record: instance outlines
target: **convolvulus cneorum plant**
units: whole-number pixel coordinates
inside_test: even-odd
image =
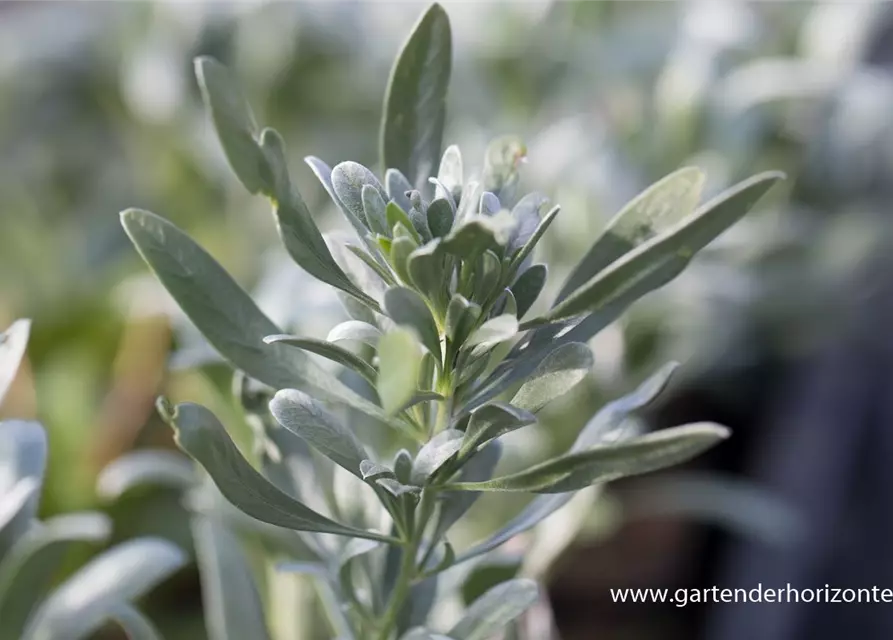
[[[675,367],[667,365],[632,394],[603,407],[564,454],[513,473],[497,474],[502,435],[535,425],[537,411],[586,377],[594,359],[586,342],[639,298],[677,277],[698,251],[745,214],[781,174],[756,175],[698,208],[704,177],[696,168],[681,169],[651,187],[619,212],[566,280],[547,312],[528,318],[549,274],[546,265],[532,263],[533,249],[559,213],[540,193],[515,198],[524,146],[515,138],[498,138],[488,148],[480,176],[468,176],[458,147],[440,150],[451,61],[451,30],[444,10],[435,3],[419,20],[393,66],[386,93],[380,140],[380,177],[356,162],[342,162],[332,169],[316,157],[305,159],[356,233],[356,242],[330,249],[289,175],[283,139],[273,128],[260,128],[225,68],[206,56],[195,61],[203,96],[225,153],[240,182],[252,193],[268,197],[284,247],[303,270],[338,290],[350,319],[334,327],[325,340],[283,334],[212,257],[175,226],[148,211],[125,210],[123,225],[142,257],[206,339],[240,372],[238,392],[258,431],[260,472],[240,452],[219,420],[202,405],[159,402],[159,410],[175,429],[178,445],[202,466],[227,501],[257,521],[296,531],[317,560],[292,568],[318,573],[332,588],[338,637],[420,640],[425,638],[486,639],[505,630],[537,597],[537,586],[526,578],[503,582],[478,598],[450,628],[432,630],[427,619],[441,573],[488,552],[552,514],[584,487],[681,463],[724,438],[728,431],[715,424],[692,424],[636,437],[622,437],[621,423],[661,392]],[[486,540],[465,549],[453,549],[449,531],[484,491],[538,494],[523,512]],[[358,491],[373,497],[384,518],[341,511],[329,498],[332,471],[319,456],[353,475]],[[406,444],[389,460],[373,449],[363,430],[375,421],[391,427]],[[330,359],[344,370],[340,376],[321,366],[315,357]],[[251,637],[269,637],[267,629],[256,628]],[[308,445],[318,458],[302,453]]]
[[[156,640],[160,637],[152,624],[131,604],[184,564],[186,556],[176,546],[162,539],[147,537],[124,542],[98,556],[53,590],[49,591],[60,570],[67,551],[79,543],[102,543],[111,534],[111,523],[105,514],[90,512],[62,515],[41,522],[36,516],[47,461],[47,438],[41,423],[24,420],[0,421],[0,640],[71,640],[88,637],[110,620],[116,622],[132,640]],[[30,321],[19,320],[0,336],[0,403],[8,390],[24,354],[30,328]]]

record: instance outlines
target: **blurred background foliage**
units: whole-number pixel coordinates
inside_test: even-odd
[[[537,259],[549,263],[551,293],[615,211],[641,189],[678,167],[692,163],[708,171],[708,195],[763,169],[783,169],[790,178],[752,215],[717,242],[677,282],[649,298],[593,341],[597,365],[589,383],[548,412],[543,426],[510,439],[514,458],[540,458],[565,446],[601,403],[632,387],[660,362],[673,357],[686,363],[682,387],[705,389],[731,412],[746,412],[776,368],[815,349],[846,325],[847,301],[867,293],[852,286],[854,275],[889,237],[886,209],[893,171],[891,6],[885,3],[735,2],[468,2],[444,1],[454,25],[455,52],[446,141],[459,143],[466,158],[480,158],[490,137],[515,132],[528,143],[523,190],[541,189],[563,208]],[[185,228],[250,289],[273,317],[289,328],[318,338],[344,315],[334,294],[299,271],[279,252],[265,202],[248,196],[231,174],[200,103],[190,61],[198,54],[212,54],[233,69],[259,117],[284,134],[296,183],[325,231],[341,230],[330,202],[301,159],[313,153],[331,165],[350,158],[374,167],[381,102],[392,57],[423,5],[415,3],[342,1],[294,3],[147,3],[3,2],[0,15],[0,326],[22,316],[34,319],[28,362],[3,410],[8,415],[40,418],[49,430],[52,457],[42,509],[47,514],[95,505],[94,479],[104,464],[134,447],[172,445],[151,404],[158,393],[203,402],[234,425],[241,422],[229,393],[230,377],[145,272],[119,226],[117,212],[129,206],[151,209]],[[118,537],[160,532],[188,545],[188,532],[175,495],[136,495],[115,506]],[[521,506],[481,499],[474,512],[484,529],[494,510]],[[182,624],[200,624],[193,609]]]

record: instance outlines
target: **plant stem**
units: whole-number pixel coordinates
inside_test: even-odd
[[[400,570],[386,610],[383,615],[378,638],[382,640],[389,640],[396,627],[399,617],[409,593],[412,582],[417,576],[418,570],[416,559],[428,521],[432,515],[435,504],[432,494],[428,490],[423,490],[417,511],[418,517],[409,539],[403,547]]]

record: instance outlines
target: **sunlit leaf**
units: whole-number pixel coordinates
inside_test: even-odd
[[[278,391],[270,403],[270,411],[281,425],[297,435],[322,454],[357,477],[361,477],[360,464],[369,457],[363,446],[352,432],[318,402],[303,392],[293,389]]]
[[[381,166],[400,170],[414,186],[419,186],[434,172],[440,159],[441,143],[445,120],[446,98],[450,75],[452,51],[450,25],[447,14],[439,4],[433,4],[417,22],[401,50],[391,71],[385,96],[380,138]]]

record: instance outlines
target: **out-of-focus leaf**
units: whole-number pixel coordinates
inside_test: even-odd
[[[270,403],[270,411],[281,425],[297,435],[322,454],[357,477],[361,477],[360,464],[370,456],[352,432],[315,400],[303,392],[293,389],[278,391]]]
[[[417,382],[422,359],[422,352],[412,332],[400,329],[385,334],[378,342],[379,371],[376,387],[385,412],[392,414],[404,406],[415,395]]]
[[[336,378],[314,363],[304,354],[285,345],[267,345],[262,341],[265,336],[283,333],[269,318],[260,311],[248,295],[211,256],[174,225],[151,213],[137,210],[127,210],[122,215],[122,223],[141,255],[182,309],[213,346],[236,367],[256,379],[277,389],[301,386],[324,400],[345,404],[375,417],[387,420],[379,408],[347,387]]]
[[[30,320],[20,319],[13,323],[7,330],[0,334],[0,402],[1,404],[17,373],[21,361],[24,356],[30,331]]]
[[[114,620],[127,636],[128,640],[162,640],[161,635],[149,619],[134,608],[128,604],[119,603],[114,606],[109,614],[109,619]]]
[[[18,539],[0,563],[0,638],[21,638],[29,616],[47,590],[60,567],[70,546],[77,542],[104,542],[111,532],[111,523],[107,516],[97,513],[81,513],[55,517],[43,523],[33,521],[30,529]]]
[[[269,171],[265,157],[256,140],[258,129],[255,119],[248,104],[228,70],[213,58],[206,56],[195,58],[195,70],[206,107],[209,111],[224,152],[231,167],[247,190],[253,194],[264,190],[269,182]]]
[[[558,303],[571,293],[613,262],[640,244],[667,230],[692,213],[699,200],[705,179],[704,173],[694,167],[685,167],[665,177],[638,195],[618,212],[607,225],[604,231],[566,280],[557,297]]]
[[[532,413],[536,413],[552,400],[562,395],[586,377],[593,364],[592,352],[585,343],[569,343],[558,347],[547,356],[539,365],[528,380],[524,383],[509,403]]]
[[[536,497],[514,518],[500,529],[484,540],[475,544],[459,556],[456,561],[457,563],[465,561],[492,551],[516,536],[530,529],[568,503],[574,494],[569,492],[557,494],[541,495]],[[492,443],[482,451],[486,451],[494,445]]]
[[[418,293],[405,287],[392,287],[386,291],[384,299],[385,310],[394,322],[401,326],[408,327],[414,331],[423,345],[438,361],[442,359],[439,333],[434,319],[430,310]]]
[[[419,186],[433,173],[440,159],[441,146],[446,110],[446,97],[450,78],[452,50],[449,19],[443,8],[435,3],[427,10],[416,24],[400,52],[392,69],[386,91],[380,137],[381,167],[399,169],[414,186]]]
[[[526,146],[520,138],[511,135],[497,138],[489,143],[485,153],[485,160],[483,174],[483,190],[496,194],[500,199],[509,201],[512,197],[520,175],[518,169],[525,159],[527,152]]]
[[[509,243],[509,251],[514,251],[521,248],[530,240],[540,223],[542,210],[549,202],[548,198],[539,193],[535,192],[523,196],[512,209],[511,214],[517,221],[517,225]]]
[[[118,602],[111,610],[108,617],[116,622],[126,634],[129,640],[162,640],[162,636],[149,619],[132,606]]]
[[[336,325],[329,333],[326,339],[327,342],[354,341],[364,343],[374,347],[376,346],[382,334],[380,330],[375,326],[365,322],[355,320],[351,320]]]
[[[183,450],[197,460],[207,471],[220,491],[226,499],[250,516],[267,523],[290,529],[381,540],[386,539],[379,534],[342,525],[321,515],[277,488],[256,471],[242,456],[216,417],[206,408],[190,403],[178,404],[174,410],[164,410],[165,417],[175,428],[176,441]]]
[[[264,611],[251,570],[237,538],[220,523],[209,517],[197,516],[192,519],[192,529],[202,587],[203,606],[206,626],[210,640],[242,640],[247,639],[268,640],[270,636],[264,616]]]
[[[475,276],[474,295],[475,299],[484,302],[489,301],[493,295],[497,293],[500,285],[502,272],[502,264],[500,258],[491,250],[485,250],[479,258],[479,267]]]
[[[430,630],[423,627],[414,627],[401,636],[399,640],[456,640],[447,636]]]
[[[539,595],[539,588],[533,580],[525,579],[516,579],[502,583],[491,589],[471,604],[460,621],[448,632],[448,636],[461,640],[487,640],[503,629],[513,620],[519,616],[535,602]]]
[[[444,152],[439,167],[437,177],[440,184],[447,190],[449,195],[455,203],[459,203],[463,191],[464,179],[463,162],[459,147],[455,145],[450,145]]]
[[[26,531],[32,520],[33,516],[32,505],[35,505],[39,497],[40,481],[32,477],[25,477],[14,484],[4,492],[0,501],[0,552],[4,552]]]
[[[186,489],[194,485],[196,478],[192,463],[185,457],[178,453],[166,450],[141,450],[128,453],[116,459],[104,468],[97,479],[96,488],[97,494],[102,498],[108,500],[116,499],[131,489],[141,485],[159,485],[182,489]]]
[[[495,194],[486,191],[482,194],[480,203],[479,210],[482,215],[493,215],[502,209],[499,199]],[[517,224],[514,230],[517,231]]]
[[[333,343],[321,340],[279,334],[264,337],[264,342],[268,344],[284,344],[294,347],[319,355],[344,366],[354,371],[374,385],[377,374],[376,370],[367,362],[355,354]]]
[[[141,597],[170,575],[182,567],[186,560],[185,554],[176,546],[165,540],[157,538],[138,538],[120,544],[91,561],[47,597],[30,620],[24,638],[36,640],[61,637],[73,639],[87,637],[110,617],[119,603],[129,603]]]
[[[40,491],[46,466],[47,454],[46,432],[38,422],[18,420],[0,421],[0,557],[29,526],[37,511]]]
[[[521,491],[547,493],[574,491],[593,484],[606,482],[633,475],[643,474],[686,461],[728,437],[728,429],[711,423],[697,423],[663,430],[619,443],[593,447],[582,451],[570,452],[539,464],[517,473],[478,483],[455,483],[444,487],[451,489],[485,491]]]

